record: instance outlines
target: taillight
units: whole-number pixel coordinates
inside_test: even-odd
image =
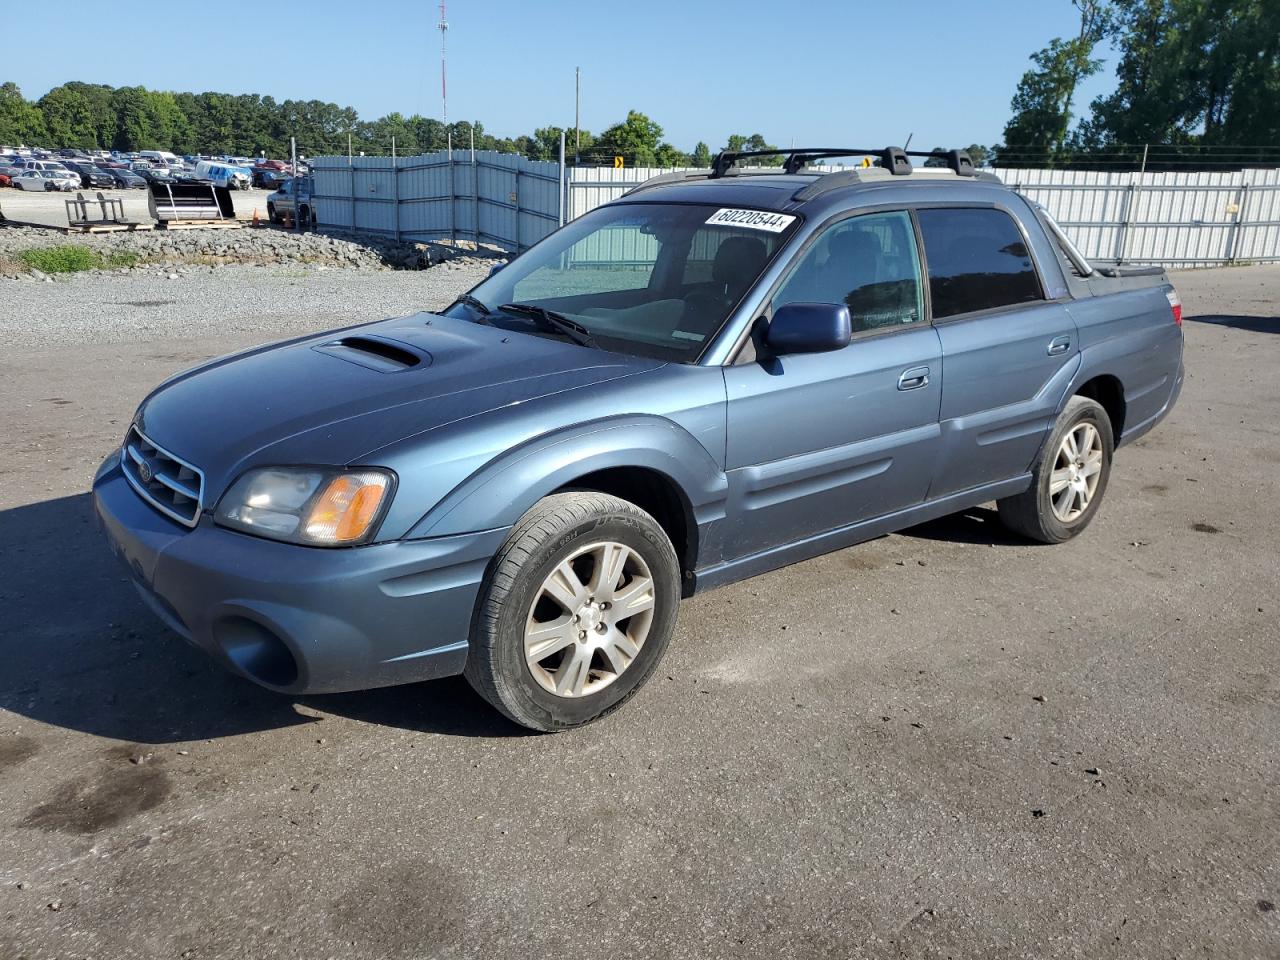
[[[1166,295],[1170,306],[1175,325],[1181,327],[1182,323],[1182,305],[1179,296],[1172,288],[1167,291]]]

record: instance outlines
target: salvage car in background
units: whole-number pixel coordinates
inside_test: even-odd
[[[13,180],[13,185],[27,191],[69,191],[77,189],[81,186],[79,179],[69,171],[39,170],[25,170]]]
[[[272,168],[259,168],[255,167],[252,172],[252,186],[259,189],[275,190],[280,188],[289,178],[289,173]]]
[[[579,726],[618,708],[655,670],[672,635],[680,598],[993,500],[1009,528],[1037,542],[1061,543],[1082,533],[1099,511],[1117,448],[1144,436],[1172,409],[1183,383],[1181,304],[1160,268],[1093,267],[1043,212],[956,151],[926,155],[946,168],[916,170],[902,149],[874,150],[879,166],[821,174],[809,162],[871,150],[721,153],[712,171],[666,174],[570,222],[446,308],[253,349],[174,376],[149,394],[93,481],[96,514],[141,596],[167,625],[229,668],[266,687],[291,694],[359,689],[464,673],[477,691],[513,721],[544,732]],[[781,155],[781,170],[752,173],[742,163]]]
[[[122,189],[147,189],[147,181],[131,171],[120,167],[99,167],[98,169],[111,179],[114,187]]]
[[[251,185],[251,171],[247,168],[221,161],[200,160],[195,166],[193,176],[197,181],[205,182],[230,189],[249,189]]]
[[[267,210],[269,220],[273,223],[283,223],[287,219],[302,226],[314,226],[314,205],[312,201],[312,179],[309,175],[286,178],[276,190],[267,196]]]
[[[94,165],[86,162],[67,161],[67,167],[80,178],[80,186],[84,188],[104,188],[109,189],[115,186],[114,178]]]

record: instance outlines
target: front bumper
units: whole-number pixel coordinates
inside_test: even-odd
[[[461,673],[465,663],[472,616],[487,563],[506,537],[507,529],[448,537],[336,549],[305,547],[262,539],[217,527],[206,514],[194,529],[183,528],[155,511],[132,490],[113,456],[99,471],[92,487],[95,515],[117,557],[122,560],[143,600],[170,628],[232,670],[266,687],[290,693],[340,692],[418,681]]]

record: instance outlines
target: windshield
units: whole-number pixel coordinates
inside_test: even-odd
[[[727,210],[711,205],[628,203],[602,207],[583,215],[530,250],[470,292],[474,302],[455,303],[448,314],[516,330],[555,336],[554,327],[523,310],[502,310],[503,305],[533,306],[573,322],[602,348],[681,362],[694,362],[797,225],[799,217],[764,211]]]

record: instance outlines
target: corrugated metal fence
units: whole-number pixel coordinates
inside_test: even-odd
[[[454,150],[409,157],[319,157],[312,162],[314,204],[320,225],[408,240],[467,239],[521,252],[562,224],[562,167],[556,162],[532,161],[518,155]]]
[[[521,252],[565,222],[618,197],[640,182],[667,171],[643,168],[563,168],[557,163],[486,151],[445,151],[414,157],[325,157],[314,160],[315,204],[321,225],[412,240],[466,239]],[[1252,261],[1280,261],[1280,169],[1219,172],[1148,173],[1034,169],[998,169],[1003,181],[1046,207],[1090,259],[1186,266]]]
[[[1071,170],[996,169],[1005,183],[1046,207],[1088,258],[1103,261],[1125,261],[1173,266],[1207,265],[1251,261],[1280,261],[1280,169],[1230,172],[1106,172]]]

